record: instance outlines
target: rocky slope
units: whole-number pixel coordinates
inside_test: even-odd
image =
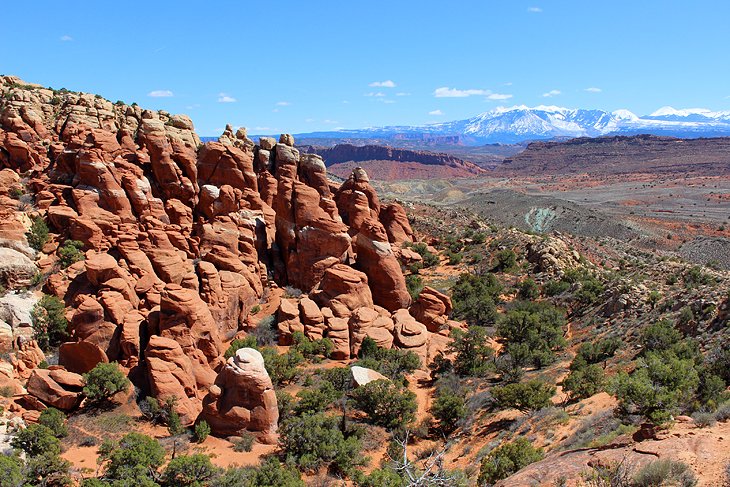
[[[243,130],[227,129],[218,140],[201,144],[189,117],[113,103],[94,95],[47,89],[7,76],[0,79],[0,173],[7,184],[0,188],[2,252],[13,258],[3,258],[2,283],[10,289],[40,282],[43,292],[62,299],[71,337],[59,347],[58,366],[49,371],[35,369],[44,357],[25,329],[4,323],[3,353],[12,352],[12,366],[1,380],[18,390],[27,389],[26,403],[72,410],[81,402],[80,375],[100,362],[117,361],[138,387],[162,401],[176,396],[176,408],[185,425],[206,417],[215,434],[230,435],[244,428],[258,432],[260,441],[275,442],[277,407],[269,378],[256,351],[240,352],[227,361],[223,356],[228,340],[253,330],[252,309],[269,300],[278,286],[299,290],[279,305],[279,342],[286,346],[296,330],[312,338],[330,337],[334,345],[333,358],[350,359],[365,335],[379,336],[380,344],[414,350],[425,365],[445,344],[450,328],[460,324],[443,319],[440,329],[425,325],[408,313],[412,303],[396,252],[392,246],[414,238],[404,211],[397,203],[381,204],[364,171],[356,169],[342,186],[329,181],[322,157],[298,152],[290,135],[251,141]],[[46,220],[51,236],[38,255],[27,246],[25,234],[31,217]],[[61,266],[62,243],[78,240],[84,260]]]

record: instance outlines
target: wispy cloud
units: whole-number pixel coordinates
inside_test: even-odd
[[[173,97],[174,95],[172,91],[168,90],[155,90],[150,92],[149,92],[147,96],[155,98],[160,98]]]
[[[280,101],[276,103],[276,106],[290,106],[291,104],[290,102],[284,101]]]
[[[533,6],[534,7],[530,7],[526,10],[530,13],[541,13],[543,12],[542,8]]]
[[[412,93],[403,92],[399,92],[394,95],[400,97],[406,96],[410,96],[411,94]]]
[[[369,97],[384,97],[386,96],[385,93],[381,92],[367,92],[369,93],[365,93],[364,96]]]
[[[555,89],[550,91],[542,94],[543,97],[552,97],[557,96],[561,94],[561,91]]]
[[[590,87],[583,90],[590,93],[598,93],[602,92],[602,89],[600,88],[594,87]]]
[[[339,122],[335,120],[327,119],[323,120],[323,123],[328,124],[338,124]]]
[[[314,118],[309,118],[305,119],[306,124],[307,123],[311,123],[316,121],[316,119]]]
[[[395,104],[396,102],[395,100],[387,99],[381,99],[382,103],[387,104]]]
[[[384,81],[376,81],[369,84],[368,86],[373,87],[393,88],[397,86],[396,85],[392,80],[386,80]]]
[[[64,35],[59,38],[61,42],[68,42],[73,41],[73,37],[69,35]]]
[[[222,93],[219,93],[217,101],[220,103],[233,103],[237,101],[236,98],[233,97],[225,93],[221,92]]]
[[[440,116],[445,114],[439,109],[435,109],[437,110],[433,110],[427,113],[429,114],[429,115]]]
[[[490,90],[478,89],[458,89],[446,87],[440,87],[433,91],[433,96],[437,98],[460,98],[474,96],[484,96],[489,100],[505,100],[510,98],[514,95],[508,94],[494,93]]]
[[[477,89],[466,89],[464,90],[446,87],[440,87],[434,90],[433,95],[438,98],[465,97],[480,95],[488,95],[491,93],[487,90]]]
[[[513,95],[509,94],[492,93],[487,96],[488,101],[489,100],[493,100],[498,101],[505,100],[509,99],[513,97]]]

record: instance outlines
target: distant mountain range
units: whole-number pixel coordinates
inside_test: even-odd
[[[679,110],[666,106],[648,115],[638,116],[628,110],[606,111],[594,109],[571,109],[555,106],[545,106],[529,107],[521,105],[507,108],[500,107],[465,120],[419,126],[393,126],[297,134],[298,138],[315,139],[377,139],[381,141],[423,141],[436,140],[457,145],[509,144],[527,141],[613,135],[651,134],[687,138],[730,136],[730,111],[715,112],[704,109],[689,109]]]

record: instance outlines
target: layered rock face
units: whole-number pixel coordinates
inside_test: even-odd
[[[178,412],[188,425],[201,413],[218,434],[238,434],[243,428],[258,431],[270,441],[276,426],[276,401],[258,353],[243,351],[227,362],[222,358],[228,341],[249,327],[249,309],[268,297],[267,288],[274,284],[300,289],[301,297],[281,301],[277,315],[280,344],[287,345],[298,330],[311,339],[330,338],[335,345],[332,358],[346,360],[356,355],[365,336],[372,336],[381,346],[413,349],[426,363],[432,355],[431,347],[444,341],[435,337],[451,307],[435,298],[410,312],[411,301],[394,247],[414,238],[404,210],[396,203],[382,205],[365,172],[358,168],[342,186],[329,181],[322,158],[313,154],[299,154],[290,135],[251,141],[243,130],[226,129],[218,141],[201,144],[189,118],[112,103],[92,95],[25,86],[18,78],[2,77],[0,85],[0,181],[22,185],[34,194],[36,215],[48,221],[52,237],[40,261],[51,271],[59,245],[70,238],[82,242],[85,259],[49,276],[43,291],[60,297],[67,306],[70,340],[60,348],[59,361],[69,372],[84,373],[98,363],[116,361],[126,368],[140,367],[147,382],[141,385],[162,401],[176,396]],[[0,280],[19,283],[35,275],[35,254],[24,255],[22,248],[0,266]],[[0,237],[10,236],[25,246],[26,222],[16,219],[0,224]],[[62,394],[42,372],[32,380],[38,389]],[[72,406],[72,399],[45,394],[43,401]],[[1,334],[3,347],[12,347],[14,329]],[[4,211],[4,195],[0,189],[0,211]]]

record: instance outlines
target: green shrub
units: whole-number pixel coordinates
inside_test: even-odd
[[[85,255],[81,250],[84,246],[83,242],[75,240],[66,240],[63,245],[63,246],[58,249],[59,262],[62,268],[66,268],[75,263],[85,259]]]
[[[571,286],[568,282],[560,280],[552,280],[545,283],[543,287],[543,291],[545,295],[550,297],[559,295],[569,290]]]
[[[581,399],[590,397],[603,390],[605,383],[605,375],[603,369],[597,364],[587,366],[572,370],[562,383],[563,390],[568,393],[571,400]]]
[[[479,485],[490,485],[508,477],[528,465],[542,459],[544,455],[542,449],[535,449],[526,438],[518,438],[517,440],[502,445],[491,452],[482,460],[478,480]]]
[[[477,275],[463,272],[452,288],[453,315],[456,319],[465,320],[471,325],[483,326],[493,324],[497,317],[496,304],[502,291],[502,287],[494,274]]]
[[[233,442],[233,450],[237,452],[251,452],[255,441],[255,437],[251,434],[246,432],[241,435],[241,437]]]
[[[165,457],[165,451],[158,441],[140,433],[133,432],[125,435],[119,441],[107,440],[99,447],[99,458],[106,463],[104,477],[110,480],[125,482],[119,485],[131,485],[135,483],[140,483],[145,486],[149,486],[159,467],[163,464]]]
[[[61,438],[68,435],[68,430],[65,423],[66,418],[63,412],[55,408],[51,407],[42,411],[39,418],[39,424],[48,427],[57,438]]]
[[[34,332],[34,337],[40,347],[44,350],[60,345],[68,336],[68,322],[64,315],[65,310],[64,303],[57,296],[44,295],[33,307],[31,311],[31,315]]]
[[[514,269],[516,265],[517,255],[513,250],[505,249],[498,252],[495,256],[495,264],[493,269],[496,271],[508,272]]]
[[[540,294],[539,287],[533,279],[527,278],[518,285],[518,295],[520,299],[529,300],[534,300],[538,298]]]
[[[699,411],[692,414],[692,418],[694,422],[697,427],[702,428],[714,426],[716,422],[715,418],[715,414],[708,412]]]
[[[379,379],[359,387],[352,392],[351,396],[356,407],[366,413],[368,420],[374,424],[390,429],[400,427],[410,423],[414,420],[417,407],[415,394],[409,390],[398,386],[388,379]]]
[[[225,351],[224,356],[227,359],[233,357],[239,349],[244,348],[251,348],[258,349],[257,344],[257,339],[253,335],[249,335],[241,339],[234,339],[230,344],[227,350]]]
[[[621,340],[615,337],[611,337],[594,342],[583,343],[579,348],[575,358],[571,364],[571,370],[577,369],[589,365],[601,363],[612,357],[622,344]]]
[[[397,349],[386,349],[378,346],[376,342],[370,337],[366,337],[363,341],[358,355],[360,359],[354,364],[375,370],[389,378],[396,381],[401,381],[406,373],[410,373],[419,368],[421,364],[420,359],[414,352]]]
[[[301,332],[294,332],[292,336],[293,343],[292,347],[305,358],[310,359],[314,357],[318,357],[328,358],[334,347],[334,345],[329,338],[324,338],[316,340],[312,340],[308,338]]]
[[[411,297],[414,301],[417,299],[424,287],[424,284],[422,279],[419,275],[415,274],[411,274],[405,277],[406,287]]]
[[[463,394],[458,394],[451,391],[445,390],[439,392],[436,399],[432,405],[431,411],[435,419],[439,420],[439,429],[446,434],[451,433],[456,427],[458,422],[467,415],[466,402]]]
[[[567,344],[562,334],[566,321],[563,310],[543,302],[519,302],[499,320],[496,332],[508,342],[506,350],[519,365],[531,364],[537,367],[542,367],[554,361],[554,350],[561,348]]]
[[[306,415],[291,418],[283,422],[280,427],[280,443],[288,460],[305,470],[314,471],[323,466],[328,466],[333,471],[346,474],[364,460],[360,454],[362,447],[361,442],[354,436],[346,437],[339,428],[340,418],[318,413],[311,415]]]
[[[449,353],[455,353],[454,366],[454,370],[458,375],[465,376],[480,376],[493,368],[493,364],[492,359],[494,355],[494,350],[487,343],[488,334],[486,328],[479,326],[471,326],[465,331],[456,328],[452,330],[451,335],[453,340],[449,347]]]
[[[284,354],[279,354],[277,349],[268,347],[262,349],[261,352],[264,359],[265,367],[273,383],[278,386],[292,381],[298,376],[298,366],[304,362],[304,357],[296,349],[292,348]]]
[[[267,457],[260,466],[254,467],[232,467],[225,470],[222,475],[212,480],[210,484],[211,487],[305,487],[305,483],[301,479],[299,472],[294,469],[283,465],[275,457]]]
[[[681,487],[693,487],[697,485],[697,480],[695,476],[686,464],[668,459],[660,459],[647,464],[638,470],[633,479],[633,485],[637,487],[657,487],[667,485],[675,485]]]
[[[21,459],[13,455],[4,455],[0,457],[0,478],[2,478],[0,485],[11,487],[16,487],[24,485],[24,480],[21,469],[23,466]]]
[[[316,413],[325,411],[330,405],[343,396],[343,393],[335,388],[333,384],[327,381],[323,381],[316,388],[310,389],[303,389],[296,394],[299,400],[294,409],[294,414]]]
[[[43,453],[27,460],[24,470],[26,481],[25,486],[68,486],[73,485],[72,480],[69,474],[71,463],[61,457],[57,454],[47,453]]]
[[[555,387],[538,380],[531,380],[529,381],[499,386],[492,388],[491,392],[498,405],[502,408],[514,408],[524,412],[535,411],[552,405],[551,399],[556,391]]]
[[[33,457],[44,454],[57,455],[61,453],[61,445],[59,440],[50,428],[40,424],[31,424],[26,428],[19,431],[11,441],[11,446],[25,452],[28,456]]]
[[[201,420],[195,425],[194,430],[194,438],[197,443],[203,443],[210,433],[211,429],[207,422],[205,420]]]
[[[47,225],[41,217],[34,217],[29,230],[26,234],[29,246],[30,246],[37,251],[41,251],[44,246],[49,240],[49,230]]]
[[[211,464],[209,455],[199,454],[180,456],[172,459],[166,467],[162,479],[162,485],[166,487],[176,487],[180,486],[189,487],[201,487],[209,485],[210,481],[219,475],[220,469]]]
[[[118,392],[123,392],[128,390],[130,383],[128,379],[115,362],[110,363],[99,363],[90,371],[83,375],[85,383],[83,390],[84,395],[93,403],[98,403],[109,399]]]
[[[669,419],[671,415],[688,409],[693,401],[695,393],[699,384],[699,376],[692,359],[680,358],[672,353],[659,354],[651,351],[644,358],[640,359],[635,370],[630,375],[622,371],[614,378],[611,389],[618,399],[620,410],[626,414],[639,414],[656,423],[661,423]]]
[[[448,264],[451,265],[458,265],[463,259],[463,254],[459,252],[453,252],[449,251],[447,254],[448,258]]]

